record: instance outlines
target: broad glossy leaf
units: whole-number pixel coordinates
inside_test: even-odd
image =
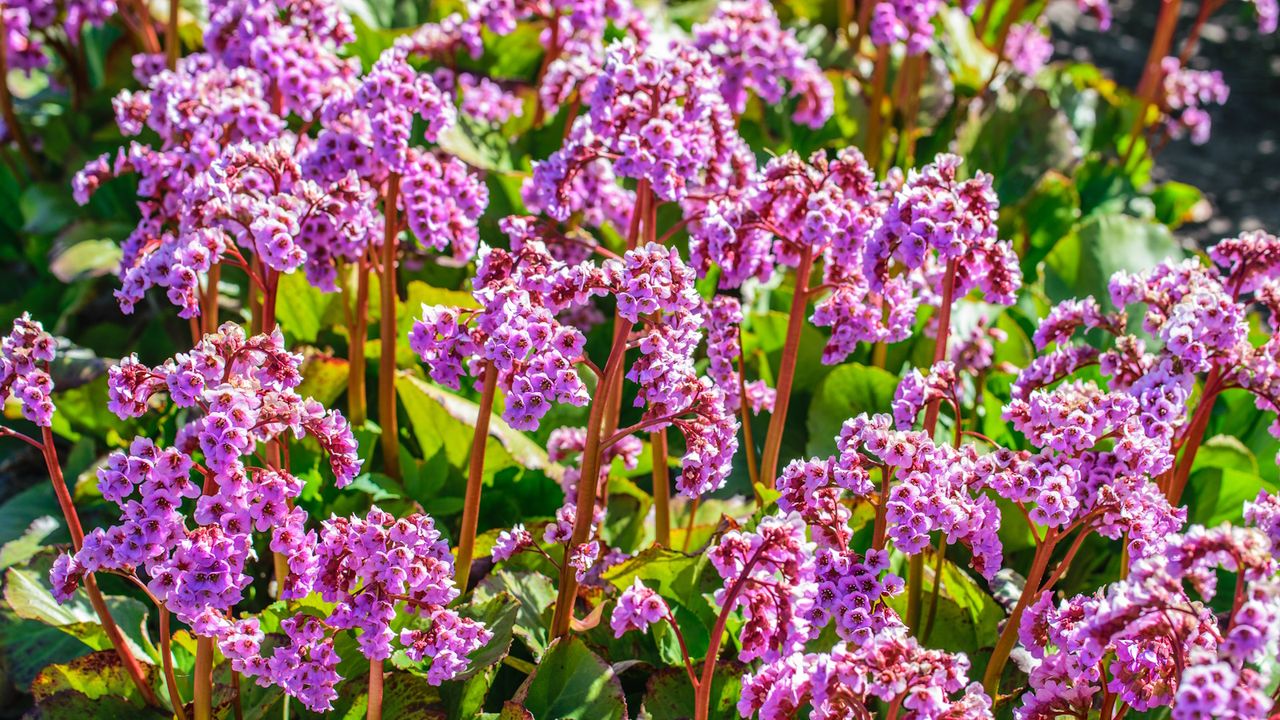
[[[627,717],[626,704],[621,684],[611,666],[593,653],[575,636],[571,635],[554,644],[540,661],[535,672],[517,695],[516,701],[535,718],[585,720],[617,720]]]
[[[556,598],[557,593],[551,579],[538,573],[518,571],[500,570],[485,578],[473,592],[474,601],[478,603],[505,595],[513,596],[520,604],[516,613],[512,633],[521,639],[537,658],[546,650],[549,635],[547,618]]]
[[[83,240],[60,249],[55,249],[55,253],[50,259],[49,269],[61,282],[70,283],[89,278],[101,276],[115,271],[119,264],[122,255],[120,246],[113,240],[104,238]]]
[[[686,671],[681,668],[666,668],[650,675],[646,688],[642,710],[651,720],[683,720],[694,717],[696,708],[694,690]],[[747,668],[739,663],[721,662],[716,665],[712,683],[709,718],[724,720],[737,720],[739,716],[736,707],[742,691],[742,678]],[[702,667],[698,664],[694,671],[701,673]]]
[[[1180,258],[1183,252],[1166,227],[1155,222],[1121,214],[1104,214],[1090,217],[1080,224],[1072,235],[1057,244],[1045,261],[1046,271],[1045,287],[1050,299],[1057,301],[1073,297],[1093,296],[1105,307],[1111,306],[1108,282],[1113,274],[1122,270],[1132,272],[1148,269],[1163,261]]]
[[[302,271],[280,275],[277,299],[276,314],[279,326],[293,342],[314,343],[328,316],[334,307],[341,302],[341,295],[334,293],[327,293],[310,283]]]
[[[28,561],[45,547],[44,542],[48,538],[61,527],[60,521],[51,516],[43,516],[34,520],[19,538],[9,541],[0,546],[0,569],[8,568]]]
[[[806,455],[825,457],[835,454],[837,437],[843,422],[861,413],[889,412],[898,381],[897,377],[882,369],[854,363],[847,363],[836,368],[819,384],[814,393],[807,420],[809,437]]]
[[[18,617],[42,622],[58,629],[85,643],[94,650],[106,650],[112,647],[84,590],[79,590],[67,603],[59,604],[48,587],[47,564],[41,564],[41,571],[38,575],[33,566],[13,567],[6,571],[4,594],[5,600]],[[154,647],[146,634],[145,624],[148,611],[143,603],[132,598],[105,595],[104,600],[134,653],[139,658],[151,657]]]
[[[90,699],[96,699],[108,696],[126,699],[132,704],[140,708],[145,704],[136,686],[114,650],[105,650],[89,654],[65,664],[50,665],[42,670],[31,685],[31,692],[38,704],[61,692],[72,691],[79,693]],[[156,666],[152,665],[142,665],[154,682],[159,676]]]

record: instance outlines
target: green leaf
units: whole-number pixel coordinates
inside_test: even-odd
[[[36,521],[43,517],[48,517],[51,510],[58,506],[50,482],[40,482],[11,497],[0,506],[0,543],[8,543],[22,538]],[[69,541],[69,536],[64,532],[55,537],[55,541]]]
[[[465,468],[469,459],[471,440],[479,411],[479,404],[410,375],[401,375],[397,380],[397,389],[424,457],[430,457],[443,449],[453,467]],[[499,415],[493,414],[489,423],[490,439],[486,447],[485,474],[490,476],[504,468],[513,466],[540,470],[556,480],[563,474],[563,468],[549,460],[545,449],[523,433],[510,427]]]
[[[1152,193],[1151,197],[1156,209],[1156,220],[1174,230],[1186,222],[1194,220],[1193,210],[1203,199],[1203,194],[1197,187],[1174,181],[1168,181],[1158,186]]]
[[[60,230],[79,215],[79,209],[71,195],[69,186],[62,183],[45,182],[29,185],[19,198],[18,209],[24,222],[22,231],[34,235],[50,235]]]
[[[882,369],[848,362],[834,369],[818,386],[809,409],[808,422],[809,441],[805,450],[808,455],[819,457],[832,456],[836,451],[836,440],[843,422],[863,412],[872,413],[889,412],[898,383],[897,377]]]
[[[642,709],[642,713],[652,720],[685,720],[695,716],[695,693],[685,669],[665,668],[651,675],[647,684]],[[724,720],[737,720],[739,716],[736,706],[742,691],[742,679],[747,667],[739,663],[719,662],[714,672],[710,697],[709,717]],[[695,670],[702,671],[699,665]]]
[[[410,28],[394,29],[381,29],[378,25],[391,22],[389,18],[374,18],[372,12],[352,14],[352,21],[355,32],[355,40],[342,48],[344,56],[358,58],[366,72],[374,64],[382,53],[393,45],[396,38],[409,32]],[[352,3],[367,7],[369,3]]]
[[[621,684],[612,667],[589,650],[580,639],[571,635],[554,644],[539,663],[535,672],[517,694],[517,700],[533,717],[547,720],[568,718],[574,720],[619,720],[627,717],[626,704]]]
[[[60,528],[60,522],[51,516],[41,516],[33,521],[22,536],[6,543],[0,547],[0,570],[27,562],[44,547],[44,540]]]
[[[31,685],[31,692],[38,704],[63,691],[73,691],[93,700],[110,696],[127,699],[130,703],[140,708],[145,704],[136,686],[115,650],[105,650],[88,654],[66,664],[49,665],[40,672]],[[143,665],[144,670],[148,670],[153,680],[158,677],[155,666]]]
[[[1204,441],[1196,454],[1192,467],[1192,472],[1206,468],[1230,469],[1253,474],[1257,474],[1259,470],[1257,459],[1252,451],[1236,437],[1225,435],[1216,435]]]
[[[960,128],[956,142],[970,175],[982,170],[992,175],[994,187],[1003,206],[1017,204],[1048,171],[1069,172],[1080,158],[1075,133],[1065,115],[1053,106],[1048,95],[1042,90],[1036,89],[1016,96],[1006,92],[999,93],[995,103],[987,104],[981,115],[971,115]]]
[[[557,592],[550,579],[538,573],[500,570],[485,578],[473,592],[474,602],[481,603],[506,594],[518,600],[519,606],[514,619],[512,633],[523,641],[536,658],[542,656],[548,645],[548,623],[544,617],[554,604]]]
[[[131,437],[132,433],[127,430],[129,423],[122,420],[109,410],[109,392],[106,374],[86,384],[60,393],[56,397],[57,412],[55,415],[54,430],[72,440],[80,440],[80,432],[99,437],[106,437],[113,432],[123,437]],[[59,428],[59,420],[66,422],[64,428]]]
[[[1167,260],[1182,258],[1182,250],[1166,227],[1154,222],[1120,214],[1107,214],[1088,217],[1072,235],[1057,244],[1045,261],[1045,287],[1050,299],[1056,302],[1067,298],[1093,296],[1106,307],[1110,307],[1109,281],[1112,275],[1120,270],[1132,272],[1145,270]]]
[[[102,276],[112,272],[118,267],[122,254],[120,246],[112,239],[86,239],[57,251],[50,259],[49,269],[62,283],[72,283],[83,279]]]
[[[1049,172],[1042,177],[1031,191],[1013,211],[1001,213],[1003,236],[1011,238],[1021,258],[1021,266],[1025,277],[1032,281],[1038,276],[1038,266],[1049,254],[1061,239],[1068,236],[1081,215],[1079,195],[1073,183],[1068,177],[1056,172]]]
[[[1188,523],[1212,527],[1227,521],[1237,525],[1243,522],[1243,503],[1255,500],[1260,490],[1277,492],[1277,485],[1260,477],[1256,473],[1225,467],[1207,467],[1192,473],[1184,496],[1188,510]]]
[[[277,297],[276,316],[279,324],[286,334],[296,342],[314,343],[332,307],[341,301],[341,295],[334,293],[327,293],[310,283],[302,271],[280,275]]]
[[[608,512],[601,533],[608,546],[627,552],[633,552],[642,544],[648,527],[647,518],[653,502],[651,496],[629,479],[618,477],[610,477],[609,482]]]
[[[298,394],[304,397],[311,397],[326,406],[330,406],[346,388],[349,376],[348,361],[319,351],[306,352],[301,372],[303,379],[297,390]]]
[[[958,88],[965,88],[972,94],[979,90],[991,75],[996,58],[994,53],[976,36],[974,22],[958,8],[947,8],[940,14],[942,38],[937,47],[942,53],[952,80]]]
[[[66,603],[58,604],[47,584],[47,567],[37,575],[32,566],[8,568],[5,577],[4,598],[19,618],[38,621],[56,628],[88,645],[93,650],[113,649],[84,590],[80,589]],[[113,596],[103,596],[106,604],[134,654],[140,658],[151,657],[154,647],[146,634],[145,623],[148,612],[145,604],[132,598]]]
[[[948,560],[943,563],[936,612],[930,634],[924,641],[927,646],[954,652],[965,652],[973,659],[981,648],[990,646],[1005,615],[997,601],[974,581],[965,571]],[[937,557],[933,549],[924,552],[923,599],[921,622],[926,625],[936,579],[935,572]],[[903,593],[891,599],[888,604],[901,614],[906,614],[907,595]]]
[[[696,657],[705,653],[709,642],[709,635],[717,617],[717,610],[706,598],[721,585],[720,579],[704,555],[689,555],[659,546],[652,546],[630,559],[606,571],[603,578],[619,589],[630,587],[636,578],[667,600],[676,614],[689,646],[689,652]]]

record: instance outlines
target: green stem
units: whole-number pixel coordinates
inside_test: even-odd
[[[667,437],[666,428],[651,432],[653,493],[656,525],[655,532],[656,542],[663,547],[671,547],[670,537],[671,524],[670,511],[670,494]]]

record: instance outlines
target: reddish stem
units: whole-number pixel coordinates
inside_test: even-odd
[[[186,715],[181,696],[174,673],[171,645],[170,614],[167,608],[157,601],[156,605],[159,618],[159,638],[163,669],[171,706],[178,720],[186,720]]]
[[[1034,596],[1038,594],[1048,563],[1059,538],[1057,532],[1051,528],[1046,533],[1045,542],[1037,547],[1032,566],[1023,589],[1015,606],[1005,623],[987,666],[983,681],[984,688],[989,696],[993,698],[997,697],[1000,679],[1006,664],[1016,642],[1022,615]]]
[[[370,659],[369,666],[367,720],[381,720],[382,716],[383,696],[383,663],[382,659],[374,660]]]
[[[215,333],[218,327],[219,313],[218,303],[219,295],[218,286],[220,282],[221,270],[221,263],[214,263],[207,274],[206,287],[201,310],[203,322],[203,333]]]
[[[617,384],[613,381],[622,372],[628,326],[618,321],[615,325],[614,339],[599,388],[603,388],[605,396],[592,403],[589,415],[577,494],[575,521],[570,541],[565,548],[565,561],[561,564],[559,588],[551,629],[552,637],[558,639],[569,632],[577,590],[575,571],[567,561],[572,549],[585,542],[591,534],[602,462],[602,431],[605,420],[605,411],[611,404],[612,391]]]
[[[764,446],[760,471],[760,480],[769,488],[774,488],[782,441],[798,357],[802,331],[804,326],[809,294],[808,289],[809,281],[814,262],[813,249],[806,245],[796,270],[795,290],[791,306],[787,334],[779,367],[776,399]]]
[[[728,617],[732,611],[737,599],[750,579],[750,573],[765,551],[769,547],[769,543],[762,543],[759,549],[748,559],[739,576],[724,597],[722,609],[711,632],[708,650],[704,662],[700,681],[695,685],[695,720],[707,720],[709,716],[710,697],[716,664]]]
[[[881,46],[877,51],[875,59],[868,105],[867,137],[865,144],[865,154],[868,165],[874,170],[879,167],[883,142],[881,137],[883,121],[882,113],[883,97],[886,90],[887,74],[889,62],[889,46]]]
[[[1127,168],[1136,148],[1137,140],[1144,130],[1148,109],[1155,100],[1158,85],[1162,78],[1161,61],[1169,52],[1179,13],[1181,0],[1161,0],[1162,4],[1151,46],[1136,93],[1139,103],[1139,111],[1130,130],[1129,137],[1129,145],[1121,161],[1122,168]]]
[[[180,44],[178,35],[180,0],[169,0],[168,14],[165,41],[167,68],[171,70],[175,69],[180,52]]]
[[[455,585],[465,593],[473,559],[480,507],[486,447],[489,435],[489,426],[496,392],[497,368],[492,362],[486,362],[483,378],[483,385],[468,466],[468,474],[455,568]]]
[[[385,232],[382,251],[381,308],[381,350],[379,380],[379,414],[384,471],[395,480],[400,480],[399,450],[395,388],[397,329],[396,315],[397,295],[396,260],[398,229],[398,197],[400,177],[393,173],[388,179],[384,202]]]
[[[1171,478],[1167,496],[1171,505],[1177,506],[1188,482],[1191,469],[1204,437],[1219,390],[1221,371],[1215,363],[1205,381],[1204,390],[1187,431],[1181,456]]]
[[[99,618],[100,624],[120,659],[122,664],[148,705],[156,706],[160,704],[152,689],[140,664],[133,654],[109,610],[93,575],[87,573],[84,583],[86,592]],[[74,550],[78,552],[83,545],[84,533],[71,495],[64,479],[50,427],[42,427],[42,452],[48,473],[70,534]]]
[[[194,720],[212,720],[212,678],[214,646],[213,639],[208,637],[198,636],[197,641],[195,662],[193,670],[193,708]]]

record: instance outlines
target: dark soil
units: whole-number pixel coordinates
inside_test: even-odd
[[[1211,110],[1213,129],[1207,144],[1198,147],[1185,140],[1170,143],[1158,157],[1155,175],[1158,180],[1172,179],[1193,185],[1204,191],[1213,211],[1206,221],[1182,227],[1177,233],[1183,240],[1203,246],[1246,230],[1263,229],[1280,234],[1280,170],[1273,166],[1280,158],[1280,32],[1267,36],[1259,34],[1251,2],[1231,0],[1207,22],[1189,65],[1197,69],[1219,69],[1231,90],[1227,105]],[[1120,84],[1131,88],[1137,85],[1150,44],[1160,4],[1159,0],[1112,0],[1114,19],[1110,30],[1101,33],[1092,18],[1081,18],[1071,0],[1053,0],[1048,14],[1053,28],[1057,55],[1095,63]],[[1178,53],[1199,8],[1198,0],[1184,0],[1173,55]]]

